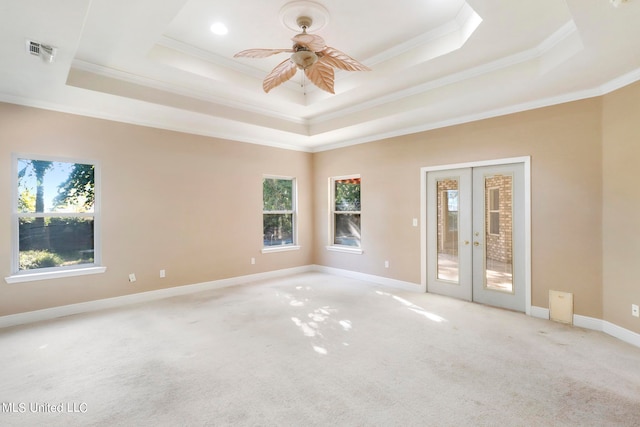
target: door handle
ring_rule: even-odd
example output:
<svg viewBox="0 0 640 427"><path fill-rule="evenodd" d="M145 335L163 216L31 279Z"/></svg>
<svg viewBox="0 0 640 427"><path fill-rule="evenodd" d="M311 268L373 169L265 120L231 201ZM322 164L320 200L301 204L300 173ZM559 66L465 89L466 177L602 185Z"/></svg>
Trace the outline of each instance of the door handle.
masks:
<svg viewBox="0 0 640 427"><path fill-rule="evenodd" d="M464 243L464 245L468 245L471 243L467 240L465 240Z"/></svg>
<svg viewBox="0 0 640 427"><path fill-rule="evenodd" d="M476 247L480 245L481 244L477 241L474 241L474 246L476 246Z"/></svg>

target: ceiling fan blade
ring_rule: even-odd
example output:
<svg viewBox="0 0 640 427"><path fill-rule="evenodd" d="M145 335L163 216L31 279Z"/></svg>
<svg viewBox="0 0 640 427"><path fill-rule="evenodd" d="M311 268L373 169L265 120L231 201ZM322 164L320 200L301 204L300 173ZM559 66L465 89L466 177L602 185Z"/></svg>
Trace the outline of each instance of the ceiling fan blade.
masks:
<svg viewBox="0 0 640 427"><path fill-rule="evenodd" d="M334 89L334 70L330 65L323 61L320 60L313 65L305 69L305 73L311 82L317 86L321 89L333 94L335 94Z"/></svg>
<svg viewBox="0 0 640 427"><path fill-rule="evenodd" d="M321 52L323 61L336 68L347 71L370 71L370 69L366 66L342 52L334 48L328 46Z"/></svg>
<svg viewBox="0 0 640 427"><path fill-rule="evenodd" d="M295 36L291 39L296 43L302 45L306 47L313 52L318 52L323 50L327 46L323 38L317 35L311 34L303 33Z"/></svg>
<svg viewBox="0 0 640 427"><path fill-rule="evenodd" d="M268 93L270 90L287 81L296 74L297 66L289 58L277 65L266 77L263 82L263 87L264 91Z"/></svg>
<svg viewBox="0 0 640 427"><path fill-rule="evenodd" d="M249 50L244 50L235 54L234 57L264 58L277 54L285 52L293 52L293 49L247 49Z"/></svg>

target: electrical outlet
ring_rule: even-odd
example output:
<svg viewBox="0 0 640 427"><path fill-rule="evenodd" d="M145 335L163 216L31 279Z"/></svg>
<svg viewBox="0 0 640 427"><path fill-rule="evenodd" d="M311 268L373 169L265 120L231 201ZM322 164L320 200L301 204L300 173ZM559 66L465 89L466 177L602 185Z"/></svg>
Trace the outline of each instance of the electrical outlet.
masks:
<svg viewBox="0 0 640 427"><path fill-rule="evenodd" d="M635 304L632 304L632 316L636 317L640 317L640 309L639 305Z"/></svg>
<svg viewBox="0 0 640 427"><path fill-rule="evenodd" d="M134 273L130 273L132 274L129 274L129 280L130 282L134 282L136 281L136 277Z"/></svg>
<svg viewBox="0 0 640 427"><path fill-rule="evenodd" d="M159 273L160 277L161 278L165 278L166 276L166 271L163 269L161 269Z"/></svg>
<svg viewBox="0 0 640 427"><path fill-rule="evenodd" d="M385 268L389 268L389 262L387 259L384 263Z"/></svg>
<svg viewBox="0 0 640 427"><path fill-rule="evenodd" d="M418 225L418 220L417 218L413 218L413 219L412 223L413 227L417 227Z"/></svg>
<svg viewBox="0 0 640 427"><path fill-rule="evenodd" d="M254 257L252 257L250 261L252 265L255 265L256 263L256 261Z"/></svg>

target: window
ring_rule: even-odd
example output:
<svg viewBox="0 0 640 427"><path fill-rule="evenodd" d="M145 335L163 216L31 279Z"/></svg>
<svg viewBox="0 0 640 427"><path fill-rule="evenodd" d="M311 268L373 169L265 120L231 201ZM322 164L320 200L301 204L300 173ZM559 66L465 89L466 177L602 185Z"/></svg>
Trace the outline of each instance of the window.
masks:
<svg viewBox="0 0 640 427"><path fill-rule="evenodd" d="M358 252L361 245L361 178L358 176L331 178L331 194L332 206L331 210L332 222L332 227L331 246L336 246L357 249L359 249L353 252Z"/></svg>
<svg viewBox="0 0 640 427"><path fill-rule="evenodd" d="M500 234L500 188L490 188L489 191L489 234L496 235Z"/></svg>
<svg viewBox="0 0 640 427"><path fill-rule="evenodd" d="M43 273L78 270L99 265L100 255L95 240L97 232L98 215L96 208L96 166L90 163L78 163L41 158L15 157L14 236L14 253L13 270L15 275L34 273L39 273L38 279L49 277ZM81 274L103 272L103 268L98 271L85 271ZM7 282L26 280L9 280L13 277L7 278ZM50 277L60 277L54 274Z"/></svg>
<svg viewBox="0 0 640 427"><path fill-rule="evenodd" d="M278 177L263 177L263 252L275 251L285 249L299 249L296 245L296 187L294 178Z"/></svg>

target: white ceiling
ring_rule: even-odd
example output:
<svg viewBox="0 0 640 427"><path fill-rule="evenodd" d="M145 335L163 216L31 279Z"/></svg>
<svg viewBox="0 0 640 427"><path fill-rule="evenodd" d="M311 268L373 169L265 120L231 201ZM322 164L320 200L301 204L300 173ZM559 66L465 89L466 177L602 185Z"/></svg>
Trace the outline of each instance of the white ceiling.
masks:
<svg viewBox="0 0 640 427"><path fill-rule="evenodd" d="M629 0L614 8L610 0L377 0L315 0L328 12L324 16L307 4L288 6L289 0L248 1L244 0L0 0L0 101L297 150L314 151L360 143L603 94L640 79L640 0ZM250 48L291 48L293 32L281 19L306 10L325 25L317 31L327 42L373 69L367 72L336 71L335 96L318 89L297 73L292 80L265 94L261 81L276 64L287 58L286 53L263 59L233 58L233 53ZM50 64L26 52L26 39L57 47L56 60ZM208 29L214 21L223 21L230 30L226 36L216 36Z"/></svg>

